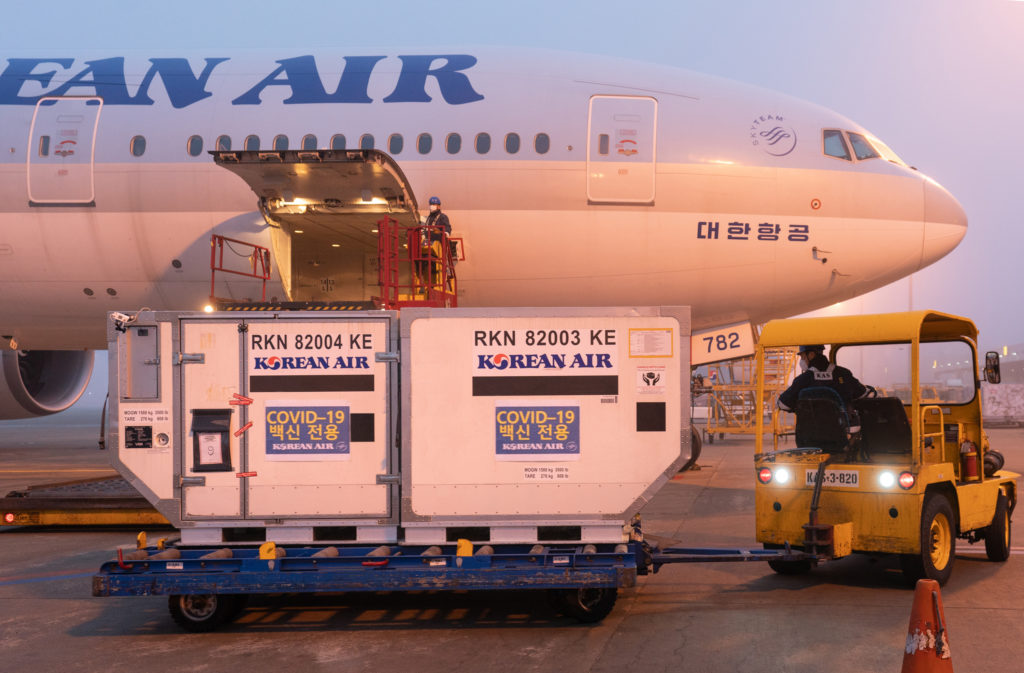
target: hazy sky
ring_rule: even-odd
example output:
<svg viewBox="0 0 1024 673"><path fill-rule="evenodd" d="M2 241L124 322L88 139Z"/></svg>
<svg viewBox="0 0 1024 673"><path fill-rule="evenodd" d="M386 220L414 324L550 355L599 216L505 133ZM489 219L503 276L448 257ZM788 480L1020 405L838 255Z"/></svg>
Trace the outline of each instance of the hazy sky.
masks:
<svg viewBox="0 0 1024 673"><path fill-rule="evenodd" d="M393 46L478 45L533 46L612 55L688 68L775 89L830 107L870 129L909 162L945 185L962 203L971 222L966 238L952 254L912 278L844 305L844 312L869 312L907 309L912 290L914 308L931 308L968 315L979 323L983 347L1024 342L1024 320L1018 298L1024 285L1023 235L1020 227L1024 171L1018 158L1024 121L1024 4L1015 0L723 0L647 2L571 2L519 0L512 2L389 0L385 2L265 1L232 2L177 0L173 3L121 2L21 2L3 2L5 20L0 25L0 51L43 46L67 54L84 47L145 48L275 47L291 50L331 46Z"/></svg>

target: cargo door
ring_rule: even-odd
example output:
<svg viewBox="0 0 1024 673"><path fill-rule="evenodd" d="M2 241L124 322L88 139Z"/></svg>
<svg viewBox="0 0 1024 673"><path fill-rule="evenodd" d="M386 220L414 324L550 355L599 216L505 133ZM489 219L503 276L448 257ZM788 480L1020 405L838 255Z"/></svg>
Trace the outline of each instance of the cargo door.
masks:
<svg viewBox="0 0 1024 673"><path fill-rule="evenodd" d="M31 125L28 156L28 197L31 205L94 205L94 180L93 167L95 140L102 100L97 97L42 97L37 104Z"/></svg>
<svg viewBox="0 0 1024 673"><path fill-rule="evenodd" d="M182 320L178 359L181 363L178 369L182 399L181 457L182 520L242 518L242 503L241 474L245 472L244 456L238 431L244 419L240 418L239 407L232 403L241 389L241 338L237 321Z"/></svg>
<svg viewBox="0 0 1024 673"><path fill-rule="evenodd" d="M245 486L246 517L258 519L382 519L393 512L392 487L382 475L390 474L393 461L391 425L392 363L377 360L377 353L390 351L392 314L376 313L373 317L341 316L314 320L281 318L248 322L244 350L248 423L252 424L245 432L247 452Z"/></svg>
<svg viewBox="0 0 1024 673"><path fill-rule="evenodd" d="M656 135L657 123L657 101L649 97L596 95L590 98L588 123L587 184L587 199L593 203L654 203L655 194Z"/></svg>
<svg viewBox="0 0 1024 673"><path fill-rule="evenodd" d="M419 216L411 187L397 163L385 153L374 150L331 150L289 151L220 151L213 153L216 163L239 176L251 187L255 195L254 205L272 226L272 254L289 300L299 302L365 301L381 294L375 264L378 256L378 222L385 217L393 218L406 227L418 227Z"/></svg>

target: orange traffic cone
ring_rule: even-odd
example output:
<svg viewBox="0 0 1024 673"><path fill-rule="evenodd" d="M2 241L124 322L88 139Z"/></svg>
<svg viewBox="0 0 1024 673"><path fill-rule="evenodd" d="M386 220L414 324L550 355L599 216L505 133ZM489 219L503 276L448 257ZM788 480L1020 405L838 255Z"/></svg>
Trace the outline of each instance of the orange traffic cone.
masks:
<svg viewBox="0 0 1024 673"><path fill-rule="evenodd" d="M914 599L909 625L902 668L902 673L940 673L953 671L945 621L938 581L922 579L916 583Z"/></svg>

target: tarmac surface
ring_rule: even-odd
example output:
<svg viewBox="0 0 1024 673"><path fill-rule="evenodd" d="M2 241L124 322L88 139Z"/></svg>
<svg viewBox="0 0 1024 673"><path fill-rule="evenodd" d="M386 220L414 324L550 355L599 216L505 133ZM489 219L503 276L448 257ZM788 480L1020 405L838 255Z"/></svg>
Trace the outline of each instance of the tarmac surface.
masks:
<svg viewBox="0 0 1024 673"><path fill-rule="evenodd" d="M136 530L0 528L0 671L225 671L230 669L398 673L576 671L798 672L897 671L901 666L913 594L904 582L895 558L855 556L819 567L805 576L778 576L762 563L672 565L621 592L614 611L601 623L585 626L554 612L541 592L482 592L269 597L253 601L237 621L212 634L186 634L173 623L163 597L92 598L91 575L121 547L133 546ZM1017 541L1008 563L988 562L983 546L959 542L953 577L942 591L953 665L958 673L1023 670L1024 652L1024 547ZM667 484L642 512L645 533L689 546L754 546L753 442L750 437L730 436L705 447L696 471L685 472ZM98 424L85 420L76 425L3 422L0 432L0 492L42 482L86 478L108 473L106 452L97 450ZM1024 473L1024 429L991 429L992 445L1006 455L1006 468Z"/></svg>

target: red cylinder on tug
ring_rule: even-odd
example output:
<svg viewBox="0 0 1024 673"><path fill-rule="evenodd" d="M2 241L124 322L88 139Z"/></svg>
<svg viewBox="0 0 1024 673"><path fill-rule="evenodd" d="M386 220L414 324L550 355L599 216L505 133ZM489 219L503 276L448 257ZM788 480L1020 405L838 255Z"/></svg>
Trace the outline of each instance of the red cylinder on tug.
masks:
<svg viewBox="0 0 1024 673"><path fill-rule="evenodd" d="M979 475L978 468L978 452L975 443L969 440L965 440L961 445L961 454L962 468L961 472L963 480L972 480L977 479Z"/></svg>

